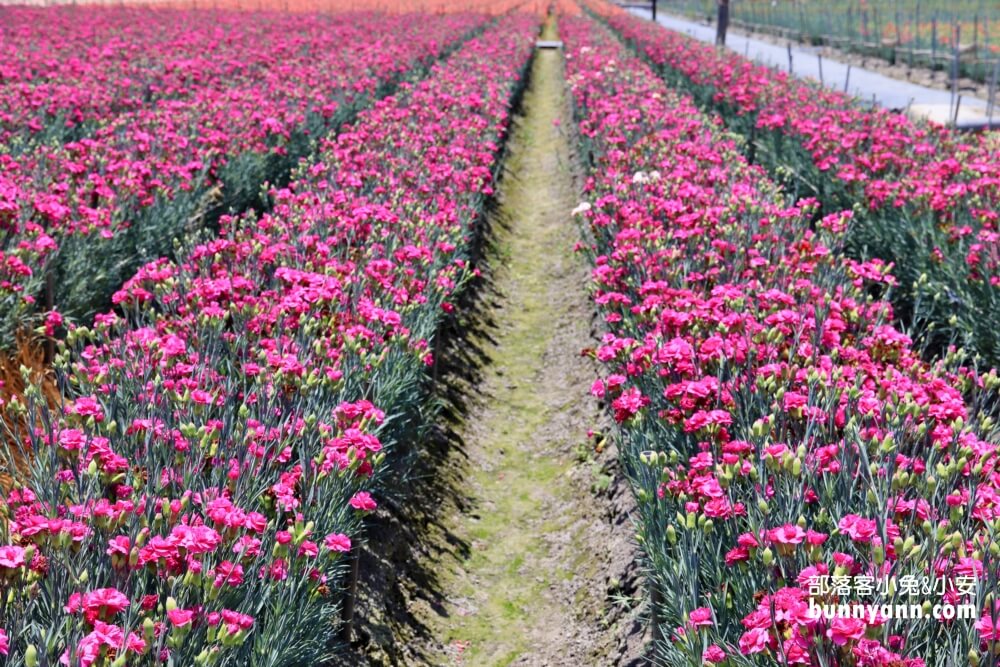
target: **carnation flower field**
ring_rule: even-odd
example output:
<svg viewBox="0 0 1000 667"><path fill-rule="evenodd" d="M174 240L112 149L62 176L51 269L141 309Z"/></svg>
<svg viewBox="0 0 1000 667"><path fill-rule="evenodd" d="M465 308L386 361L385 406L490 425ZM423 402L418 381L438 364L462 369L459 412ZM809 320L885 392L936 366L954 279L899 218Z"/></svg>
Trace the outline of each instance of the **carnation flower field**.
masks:
<svg viewBox="0 0 1000 667"><path fill-rule="evenodd" d="M758 654L785 664L975 664L996 638L990 591L996 587L994 518L996 437L990 394L996 387L995 372L981 376L946 359L928 365L914 351L911 340L891 325L891 307L881 294L892 282L884 264L847 259L852 211L826 215L811 229L812 201L791 202L689 99L667 89L646 65L592 25L580 26L580 47L570 51L570 72L585 134L593 137L592 208L583 213L595 237L595 299L611 328L596 355L609 366L609 376L595 383L593 393L608 400L626 435L625 464L639 498L640 534L656 587L661 587L664 661L752 664ZM984 584L971 604L986 605L979 623L906 624L881 617L869 625L852 618L820 623L808 614L810 575L920 576L929 573L951 580L943 597L960 602L954 579L971 574ZM604 137L600 131L617 113L616 134ZM609 72L603 61L617 48L615 69Z"/></svg>
<svg viewBox="0 0 1000 667"><path fill-rule="evenodd" d="M908 667L1000 665L1000 440L999 157L996 138L918 124L664 30L600 0L485 4L454 0L438 5L240 6L0 7L0 412L0 666L585 665Z"/></svg>
<svg viewBox="0 0 1000 667"><path fill-rule="evenodd" d="M732 130L745 138L747 155L765 167L799 197L815 197L824 213L852 210L848 253L860 259L877 259L894 263L893 275L899 285L892 298L899 317L914 331L919 343L937 353L950 344L962 346L973 362L988 368L1000 362L996 329L991 323L997 318L997 148L989 138L955 136L944 130L917 126L900 114L866 108L845 95L778 74L734 55L725 55L685 37L617 16L610 20L668 80L693 95L702 107L718 112Z"/></svg>

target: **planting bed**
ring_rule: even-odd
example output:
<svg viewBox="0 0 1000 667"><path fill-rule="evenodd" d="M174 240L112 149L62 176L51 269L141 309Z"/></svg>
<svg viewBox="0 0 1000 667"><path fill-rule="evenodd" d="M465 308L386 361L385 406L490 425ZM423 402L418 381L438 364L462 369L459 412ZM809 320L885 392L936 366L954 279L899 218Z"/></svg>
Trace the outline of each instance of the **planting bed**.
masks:
<svg viewBox="0 0 1000 667"><path fill-rule="evenodd" d="M569 0L550 6L464 4L306 8L0 8L0 488L0 665L39 667L383 665L807 665L819 667L996 667L1000 649L1000 458L999 145L994 135L962 137L885 112L680 36L594 0L582 8Z"/></svg>

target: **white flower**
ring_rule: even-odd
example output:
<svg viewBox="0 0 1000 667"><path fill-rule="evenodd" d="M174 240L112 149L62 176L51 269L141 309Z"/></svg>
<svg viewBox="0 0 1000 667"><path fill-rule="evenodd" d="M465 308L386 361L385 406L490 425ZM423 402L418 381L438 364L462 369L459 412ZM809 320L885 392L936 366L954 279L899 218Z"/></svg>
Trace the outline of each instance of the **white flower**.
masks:
<svg viewBox="0 0 1000 667"><path fill-rule="evenodd" d="M649 182L655 182L661 179L661 173L656 170L649 172Z"/></svg>
<svg viewBox="0 0 1000 667"><path fill-rule="evenodd" d="M634 184L644 184L649 182L649 178L646 173L642 171L638 171L633 175L632 182Z"/></svg>
<svg viewBox="0 0 1000 667"><path fill-rule="evenodd" d="M577 215L585 213L591 209L591 204L587 202L581 202L577 207L572 210L571 215Z"/></svg>

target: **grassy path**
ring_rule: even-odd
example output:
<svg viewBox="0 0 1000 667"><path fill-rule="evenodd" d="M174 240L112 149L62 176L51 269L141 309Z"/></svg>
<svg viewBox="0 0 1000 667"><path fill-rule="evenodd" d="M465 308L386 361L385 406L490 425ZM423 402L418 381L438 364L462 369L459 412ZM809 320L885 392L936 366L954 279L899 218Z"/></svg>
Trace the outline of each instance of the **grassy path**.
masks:
<svg viewBox="0 0 1000 667"><path fill-rule="evenodd" d="M428 653L432 664L493 665L600 665L601 642L606 640L598 618L607 594L600 582L610 543L608 522L602 518L587 487L602 480L579 462L575 453L587 443L587 430L598 421L597 405L587 393L594 375L589 360L580 357L580 349L591 345L586 266L571 252L578 233L569 213L577 203L569 141L563 129L568 124L561 52L543 49L536 55L522 113L515 121L506 175L501 184L490 264L498 308L489 314L498 323L489 340L477 340L489 357L471 410L459 428L468 458L460 468L467 500L445 514L446 531L470 546L467 552L451 550L436 558L442 589L437 600L416 602L411 610L434 638ZM557 39L553 25L547 26L542 39Z"/></svg>

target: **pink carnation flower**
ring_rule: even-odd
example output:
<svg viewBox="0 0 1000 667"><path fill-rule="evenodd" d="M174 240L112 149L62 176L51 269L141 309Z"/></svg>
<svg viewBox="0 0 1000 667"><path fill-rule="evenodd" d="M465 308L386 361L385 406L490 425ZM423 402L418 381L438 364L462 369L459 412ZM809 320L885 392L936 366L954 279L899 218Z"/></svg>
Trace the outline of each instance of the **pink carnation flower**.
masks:
<svg viewBox="0 0 1000 667"><path fill-rule="evenodd" d="M701 607L691 611L689 615L689 623L693 628L704 627L708 627L713 625L711 608L707 607Z"/></svg>
<svg viewBox="0 0 1000 667"><path fill-rule="evenodd" d="M761 652L767 649L770 639L769 635L766 629L762 628L753 628L742 635L739 640L739 645L741 653L747 655Z"/></svg>
<svg viewBox="0 0 1000 667"><path fill-rule="evenodd" d="M350 551L352 544L350 539L347 535L338 533L327 535L324 541L324 546L331 551L345 553Z"/></svg>
<svg viewBox="0 0 1000 667"><path fill-rule="evenodd" d="M358 491L349 501L350 506L357 510L364 511L369 511L373 510L378 506L369 493L364 491Z"/></svg>
<svg viewBox="0 0 1000 667"><path fill-rule="evenodd" d="M829 627L826 632L827 637L839 646L861 639L864 635L866 628L865 623L860 619L840 617L836 617L830 621Z"/></svg>

